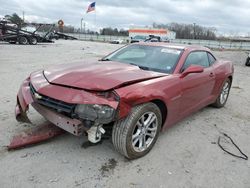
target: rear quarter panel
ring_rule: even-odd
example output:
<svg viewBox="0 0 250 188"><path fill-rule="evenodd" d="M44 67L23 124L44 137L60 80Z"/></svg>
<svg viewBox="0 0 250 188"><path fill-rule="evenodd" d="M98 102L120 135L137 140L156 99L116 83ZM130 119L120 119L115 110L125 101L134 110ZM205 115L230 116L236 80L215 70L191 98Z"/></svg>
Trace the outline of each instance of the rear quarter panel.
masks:
<svg viewBox="0 0 250 188"><path fill-rule="evenodd" d="M213 64L215 76L216 80L215 85L213 92L213 93L216 97L217 98L220 93L222 86L225 80L229 77L233 78L234 69L233 64L231 61L219 60L217 60L216 63Z"/></svg>

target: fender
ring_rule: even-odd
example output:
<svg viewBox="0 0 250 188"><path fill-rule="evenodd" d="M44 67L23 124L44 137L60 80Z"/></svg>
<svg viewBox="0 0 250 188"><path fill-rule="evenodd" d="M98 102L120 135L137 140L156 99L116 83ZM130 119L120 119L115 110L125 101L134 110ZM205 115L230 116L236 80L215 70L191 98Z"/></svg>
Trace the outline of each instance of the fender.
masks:
<svg viewBox="0 0 250 188"><path fill-rule="evenodd" d="M168 114L164 126L169 126L178 118L179 106L182 90L181 92L180 80L175 78L179 75L168 75L170 76L150 80L142 82L125 87L115 90L120 97L119 114L119 118L123 118L127 116L130 112L133 107L140 104L153 101L158 100L162 101L165 105L167 109ZM158 88L164 88L163 90L159 90ZM167 83L167 88L166 86Z"/></svg>

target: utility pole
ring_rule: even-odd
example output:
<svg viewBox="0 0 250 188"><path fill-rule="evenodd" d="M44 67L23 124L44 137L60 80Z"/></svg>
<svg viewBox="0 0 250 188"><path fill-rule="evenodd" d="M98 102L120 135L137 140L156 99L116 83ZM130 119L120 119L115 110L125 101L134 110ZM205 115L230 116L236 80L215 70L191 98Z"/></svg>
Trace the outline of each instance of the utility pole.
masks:
<svg viewBox="0 0 250 188"><path fill-rule="evenodd" d="M24 17L25 12L23 10L22 14L23 12L23 22L25 22Z"/></svg>
<svg viewBox="0 0 250 188"><path fill-rule="evenodd" d="M82 24L83 18L81 18L81 34L82 32Z"/></svg>
<svg viewBox="0 0 250 188"><path fill-rule="evenodd" d="M195 28L196 24L197 23L193 23L194 27L194 32L193 39L196 39L196 29L195 31L196 27Z"/></svg>

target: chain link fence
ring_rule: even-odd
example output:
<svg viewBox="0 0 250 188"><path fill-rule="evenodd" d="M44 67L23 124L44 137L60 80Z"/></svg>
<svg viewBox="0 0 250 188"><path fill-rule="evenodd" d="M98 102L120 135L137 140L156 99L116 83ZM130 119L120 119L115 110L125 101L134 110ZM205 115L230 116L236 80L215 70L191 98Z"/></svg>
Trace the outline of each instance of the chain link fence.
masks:
<svg viewBox="0 0 250 188"><path fill-rule="evenodd" d="M117 36L105 35L89 34L85 34L73 33L69 33L71 34L66 34L77 38L80 40L93 41L106 42L110 42L114 40L120 39L123 40L124 43L128 43L129 41L129 37L127 36Z"/></svg>
<svg viewBox="0 0 250 188"><path fill-rule="evenodd" d="M209 48L219 49L236 50L250 50L250 42L240 42L226 41L208 40L180 39L175 39L171 41L173 43L188 44L205 46ZM130 39L128 36L120 36L102 35L92 34L88 34L70 33L72 34L67 34L77 38L80 40L93 41L106 42L110 42L114 40L120 39L123 40L123 43L129 43Z"/></svg>
<svg viewBox="0 0 250 188"><path fill-rule="evenodd" d="M175 39L173 42L175 43L188 44L198 45L205 46L209 48L220 49L237 50L250 50L250 42L240 42L226 41L208 40L201 40L183 39Z"/></svg>

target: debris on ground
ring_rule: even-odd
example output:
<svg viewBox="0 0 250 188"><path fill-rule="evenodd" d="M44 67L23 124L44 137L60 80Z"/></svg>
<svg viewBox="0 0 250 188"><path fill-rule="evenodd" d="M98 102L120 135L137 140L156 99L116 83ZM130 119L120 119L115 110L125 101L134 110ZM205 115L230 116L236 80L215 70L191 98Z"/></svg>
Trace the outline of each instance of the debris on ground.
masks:
<svg viewBox="0 0 250 188"><path fill-rule="evenodd" d="M103 141L101 139L101 141L97 143L93 143L89 141L84 142L81 146L82 148L86 149L90 147L95 146L102 144Z"/></svg>
<svg viewBox="0 0 250 188"><path fill-rule="evenodd" d="M223 136L219 136L218 141L218 146L225 152L230 155L234 156L234 157L246 160L248 160L248 156L241 151L241 150L235 143L232 139L233 138L229 137L226 133L223 133ZM240 155L235 154L230 151L225 147L227 146L222 146L221 144L221 140L224 139L224 143L233 144L233 145L240 153Z"/></svg>
<svg viewBox="0 0 250 188"><path fill-rule="evenodd" d="M18 149L23 147L39 143L43 141L45 141L49 139L60 135L64 133L65 131L50 123L47 123L43 124L34 128L32 128L20 134L14 136L8 147L8 150Z"/></svg>
<svg viewBox="0 0 250 188"><path fill-rule="evenodd" d="M243 89L241 87L237 86L232 86L233 89Z"/></svg>
<svg viewBox="0 0 250 188"><path fill-rule="evenodd" d="M117 165L117 161L113 158L112 158L107 161L109 162L107 162L101 166L100 170L101 174L103 177L107 177L108 175L108 173L113 172L113 171Z"/></svg>

